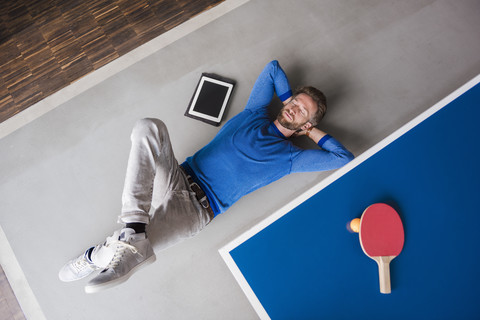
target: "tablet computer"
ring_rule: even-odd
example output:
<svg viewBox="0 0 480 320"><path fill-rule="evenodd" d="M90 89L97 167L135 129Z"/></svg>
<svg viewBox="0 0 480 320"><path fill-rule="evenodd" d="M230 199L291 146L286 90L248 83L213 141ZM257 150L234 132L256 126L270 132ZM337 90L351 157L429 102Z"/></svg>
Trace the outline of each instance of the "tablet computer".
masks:
<svg viewBox="0 0 480 320"><path fill-rule="evenodd" d="M190 103L185 113L185 116L200 120L212 125L219 126L236 82L214 74L202 73Z"/></svg>

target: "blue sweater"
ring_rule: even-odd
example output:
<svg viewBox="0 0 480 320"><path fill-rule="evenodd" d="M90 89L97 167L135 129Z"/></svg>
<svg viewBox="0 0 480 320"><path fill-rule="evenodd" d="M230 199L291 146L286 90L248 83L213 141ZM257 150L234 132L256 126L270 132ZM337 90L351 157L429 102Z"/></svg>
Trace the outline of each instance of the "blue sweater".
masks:
<svg viewBox="0 0 480 320"><path fill-rule="evenodd" d="M269 118L267 107L273 96L274 91L282 90L279 96L283 101L291 97L291 90L284 72L276 61L272 61L265 68L255 85L246 108L240 113L226 123L211 142L181 164L206 193L215 215L223 212L243 196L292 172L304 172L337 169L353 159L353 155L335 139L328 135L319 141L320 149L302 149L294 145L280 132Z"/></svg>

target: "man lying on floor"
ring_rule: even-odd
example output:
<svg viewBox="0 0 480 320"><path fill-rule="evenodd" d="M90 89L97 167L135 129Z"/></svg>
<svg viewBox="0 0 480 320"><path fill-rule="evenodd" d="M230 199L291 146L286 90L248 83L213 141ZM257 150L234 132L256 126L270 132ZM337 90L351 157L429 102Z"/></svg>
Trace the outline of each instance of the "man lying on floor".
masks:
<svg viewBox="0 0 480 320"><path fill-rule="evenodd" d="M287 77L277 61L272 61L266 65L255 83L245 109L226 123L212 141L180 165L175 158L166 125L158 119L144 119L137 122L131 136L132 143L122 198L122 210L118 220L126 226L117 231L102 244L87 249L85 253L67 263L60 271L59 276L62 281L74 281L85 277L97 270L103 270L86 285L85 290L90 294L119 284L127 280L132 273L140 267L155 261L155 254L145 230L153 217L150 213L152 194L162 199L161 207L170 232L162 240L171 243L191 237L199 232L219 214L225 211L243 196L292 172L306 172L336 169L353 160L353 155L334 138L315 127L326 113L326 98L322 92L312 87L303 87L292 93ZM321 149L300 149L288 139L295 135L305 135L319 145ZM284 105L273 123L268 117L268 107L275 93Z"/></svg>

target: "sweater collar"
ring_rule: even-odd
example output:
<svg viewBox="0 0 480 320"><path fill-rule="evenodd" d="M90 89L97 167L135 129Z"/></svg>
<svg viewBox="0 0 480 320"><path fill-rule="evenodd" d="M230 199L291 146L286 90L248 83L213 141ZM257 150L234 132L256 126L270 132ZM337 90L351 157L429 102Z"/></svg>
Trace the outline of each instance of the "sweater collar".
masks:
<svg viewBox="0 0 480 320"><path fill-rule="evenodd" d="M271 123L270 121L270 125L279 136L284 139L287 139L279 130L272 121Z"/></svg>

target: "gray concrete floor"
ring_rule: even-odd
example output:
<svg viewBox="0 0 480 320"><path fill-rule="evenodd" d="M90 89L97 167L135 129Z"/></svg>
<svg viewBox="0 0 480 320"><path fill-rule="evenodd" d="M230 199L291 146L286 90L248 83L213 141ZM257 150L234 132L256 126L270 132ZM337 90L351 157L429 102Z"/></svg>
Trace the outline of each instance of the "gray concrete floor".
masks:
<svg viewBox="0 0 480 320"><path fill-rule="evenodd" d="M201 72L214 72L237 80L237 86L226 117L230 118L243 109L254 81L265 64L272 59L278 59L290 77L292 85L311 84L323 89L329 99L330 110L320 127L341 141L356 154L360 154L475 76L480 73L480 2L476 0L348 1L326 0L322 1L252 0L247 3L116 74L27 125L0 140L0 223L24 273L47 319L253 319L257 316L218 253L219 248L317 183L331 173L294 174L243 198L226 213L218 217L198 236L157 254L157 263L135 274L125 285L93 295L83 294L84 281L66 284L58 281L57 272L64 262L90 245L101 241L115 229L129 147L129 134L134 122L143 116L162 118L168 125L177 157L181 161L208 142L219 129L182 116Z"/></svg>

